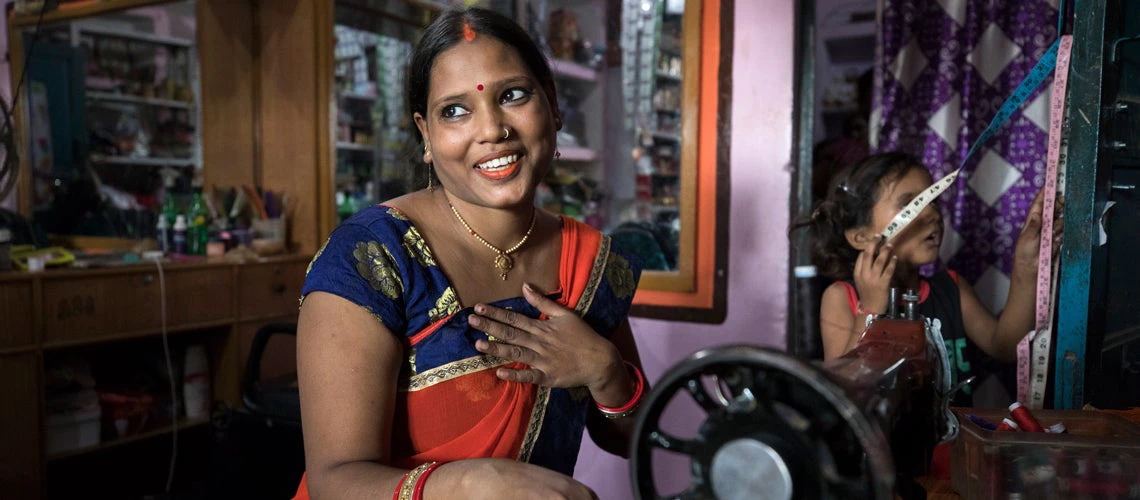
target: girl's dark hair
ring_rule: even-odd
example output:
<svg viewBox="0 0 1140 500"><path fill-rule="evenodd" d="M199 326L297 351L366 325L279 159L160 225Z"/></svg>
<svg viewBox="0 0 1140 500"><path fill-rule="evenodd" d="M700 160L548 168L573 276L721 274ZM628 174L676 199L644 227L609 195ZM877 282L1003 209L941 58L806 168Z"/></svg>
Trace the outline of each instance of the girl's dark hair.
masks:
<svg viewBox="0 0 1140 500"><path fill-rule="evenodd" d="M553 113L558 113L555 85L551 69L541 50L526 32L515 22L509 18L493 11L479 8L471 8L462 10L448 10L428 26L413 52L407 72L407 107L410 116L417 112L426 117L431 72L436 57L465 39L465 26L478 36L490 36L515 49L526 66L531 71L546 94ZM423 139L417 128L414 133L421 144Z"/></svg>
<svg viewBox="0 0 1140 500"><path fill-rule="evenodd" d="M806 227L810 233L812 262L821 274L837 280L851 279L855 261L859 252L849 244L845 234L847 230L867 225L871 222L872 211L880 196L882 187L901 178L914 168L924 168L917 159L905 153L892 152L872 155L838 173L832 182L825 199L819 203L809 216L798 219L792 226L792 231Z"/></svg>

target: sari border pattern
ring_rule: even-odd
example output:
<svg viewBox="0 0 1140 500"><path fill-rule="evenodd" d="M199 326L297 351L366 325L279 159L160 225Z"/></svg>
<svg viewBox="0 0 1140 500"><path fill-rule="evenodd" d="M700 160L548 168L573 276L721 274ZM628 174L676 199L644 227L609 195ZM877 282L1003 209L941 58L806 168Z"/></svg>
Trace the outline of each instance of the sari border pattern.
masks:
<svg viewBox="0 0 1140 500"><path fill-rule="evenodd" d="M551 389L547 387L539 387L535 397L535 402L524 439L520 448L518 457L518 461L528 463L532 454L535 445L541 432L546 410L549 400Z"/></svg>
<svg viewBox="0 0 1140 500"><path fill-rule="evenodd" d="M588 310L601 283L607 263L610 252L611 240L610 236L603 236L586 286L575 308L576 312L581 316Z"/></svg>
<svg viewBox="0 0 1140 500"><path fill-rule="evenodd" d="M403 392L412 392L419 391L464 375L479 371L509 364L507 360L493 356L481 355L452 362L409 377L405 383L400 384L399 390Z"/></svg>

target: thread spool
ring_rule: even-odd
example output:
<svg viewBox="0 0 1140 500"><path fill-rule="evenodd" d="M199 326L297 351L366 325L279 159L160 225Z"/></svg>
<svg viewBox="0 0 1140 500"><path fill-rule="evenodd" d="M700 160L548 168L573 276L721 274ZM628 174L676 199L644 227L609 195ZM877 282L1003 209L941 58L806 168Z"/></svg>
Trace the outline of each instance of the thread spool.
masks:
<svg viewBox="0 0 1140 500"><path fill-rule="evenodd" d="M1015 402L1008 407L1012 418L1019 426L1019 427L1027 432L1044 432L1044 429L1028 409L1019 402Z"/></svg>

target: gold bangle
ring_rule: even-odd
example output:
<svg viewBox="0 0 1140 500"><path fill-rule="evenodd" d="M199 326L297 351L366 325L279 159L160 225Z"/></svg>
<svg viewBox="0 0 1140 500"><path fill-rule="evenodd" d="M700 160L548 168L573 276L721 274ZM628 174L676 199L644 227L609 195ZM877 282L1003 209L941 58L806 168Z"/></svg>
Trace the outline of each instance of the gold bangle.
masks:
<svg viewBox="0 0 1140 500"><path fill-rule="evenodd" d="M436 463L435 461L422 464L411 470L405 475L398 488L398 500L411 500L413 496L414 486L421 475L430 467Z"/></svg>

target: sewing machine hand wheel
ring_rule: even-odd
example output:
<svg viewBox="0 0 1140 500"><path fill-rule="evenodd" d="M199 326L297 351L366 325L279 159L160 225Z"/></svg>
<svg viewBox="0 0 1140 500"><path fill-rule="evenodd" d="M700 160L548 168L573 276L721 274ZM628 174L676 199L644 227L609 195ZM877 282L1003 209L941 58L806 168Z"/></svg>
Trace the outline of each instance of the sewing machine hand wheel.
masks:
<svg viewBox="0 0 1140 500"><path fill-rule="evenodd" d="M821 369L778 351L750 346L730 346L696 352L665 374L642 407L635 431L631 459L631 477L636 499L676 498L685 500L710 499L728 500L743 499L868 498L893 499L894 473L889 449L881 430L865 417L863 410ZM680 493L661 495L654 477L654 452L687 455L691 464L690 484ZM661 429L660 420L665 410L682 391L704 412L704 419L694 437L683 438Z"/></svg>

